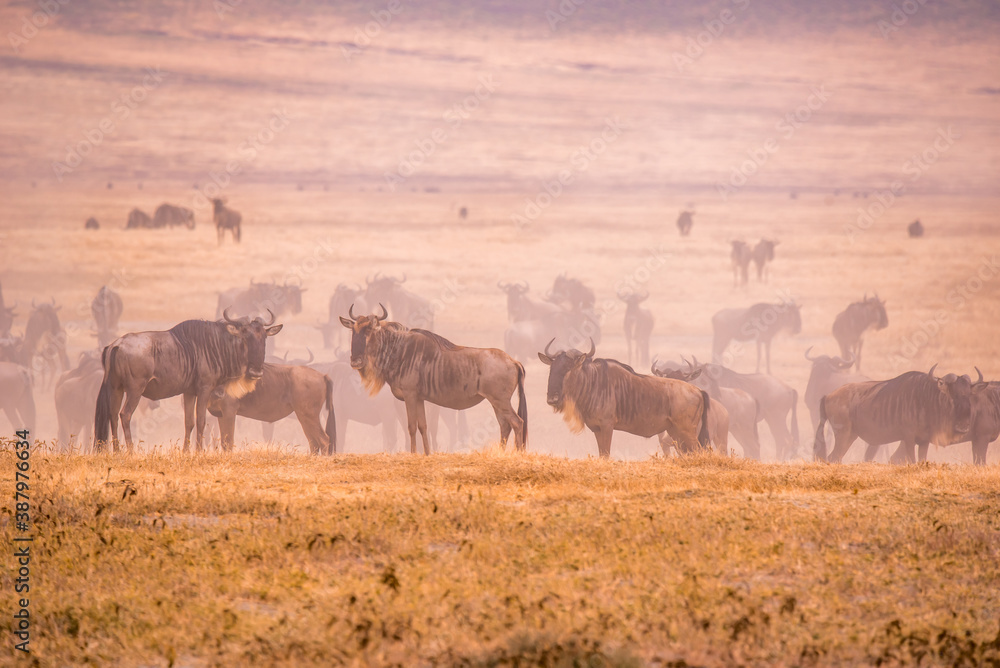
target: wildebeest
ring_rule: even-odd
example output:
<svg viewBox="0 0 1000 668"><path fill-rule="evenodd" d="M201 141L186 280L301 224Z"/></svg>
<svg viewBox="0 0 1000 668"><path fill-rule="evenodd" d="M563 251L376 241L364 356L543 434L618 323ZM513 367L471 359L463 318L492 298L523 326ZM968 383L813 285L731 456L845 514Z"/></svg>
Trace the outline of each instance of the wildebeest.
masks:
<svg viewBox="0 0 1000 668"><path fill-rule="evenodd" d="M639 304L649 298L649 292L645 290L642 294L634 293L625 294L619 293L618 298L627 304L624 316L624 331L627 344L628 363L633 365L633 344L636 350L637 362L643 366L649 363L649 348L650 338L654 324L654 318L652 312L648 309L640 307Z"/></svg>
<svg viewBox="0 0 1000 668"><path fill-rule="evenodd" d="M765 348L767 373L771 374L770 359L771 340L780 332L786 331L793 335L798 334L801 330L800 307L793 302L782 302L777 304L759 303L747 308L723 309L714 314L712 318L713 334L713 362L721 363L722 355L731 341L756 341L757 353L757 364L756 371L760 372L761 346Z"/></svg>
<svg viewBox="0 0 1000 668"><path fill-rule="evenodd" d="M760 443L757 422L762 419L758 403L753 397L744 390L722 386L704 370L704 365L693 365L688 361L686 371L679 364L668 362L654 362L651 368L652 375L682 380L708 392L712 400L719 403L725 408L728 421L728 430L742 447L745 457L760 460Z"/></svg>
<svg viewBox="0 0 1000 668"><path fill-rule="evenodd" d="M364 300L370 306L376 304L385 304L392 313L393 321L408 327L432 330L434 325L434 313L428 300L401 286L407 281L405 273L401 278L389 276L384 276L379 273L372 279L366 279L367 285ZM343 311L337 316L342 317Z"/></svg>
<svg viewBox="0 0 1000 668"><path fill-rule="evenodd" d="M30 432L34 433L36 416L32 390L32 379L29 371L22 366L8 362L0 362L0 406L11 423L13 430L19 430L26 429Z"/></svg>
<svg viewBox="0 0 1000 668"><path fill-rule="evenodd" d="M588 354L575 349L550 354L548 345L538 356L543 363L550 366L547 389L547 403L563 416L572 432L579 433L585 426L593 432L597 441L599 457L610 458L612 433L617 430L648 438L667 431L681 452L692 452L709 444L708 421L711 403L708 394L683 381L638 374L630 367L614 360L594 358L596 349L593 343Z"/></svg>
<svg viewBox="0 0 1000 668"><path fill-rule="evenodd" d="M527 295L530 288L528 282L520 282L512 284L498 281L497 285L499 289L505 292L507 296L507 306L509 323L533 320L543 320L561 312L561 308L557 305L547 301L538 301Z"/></svg>
<svg viewBox="0 0 1000 668"><path fill-rule="evenodd" d="M971 442L972 446L973 464L978 465L985 465L989 444L997 440L1000 435L1000 382L993 381L986 383L986 389L971 395L971 425L969 431L950 444L938 443L938 445L950 445L967 442ZM919 456L921 462L926 460L927 448L921 446ZM978 383L984 383L982 374L977 367Z"/></svg>
<svg viewBox="0 0 1000 668"><path fill-rule="evenodd" d="M270 283L256 283L251 279L249 288L232 288L219 294L217 305L216 319L221 318L224 311L229 308L236 316L257 317L270 310L277 318L287 313L296 314L302 312L302 293L308 289L297 285Z"/></svg>
<svg viewBox="0 0 1000 668"><path fill-rule="evenodd" d="M89 217L85 222L85 229L90 230L96 230L100 228L100 224L95 217Z"/></svg>
<svg viewBox="0 0 1000 668"><path fill-rule="evenodd" d="M812 429L816 429L820 418L819 407L821 398L846 384L871 381L869 377L863 375L849 373L854 363L852 358L845 359L841 357L823 355L811 357L810 353L812 345L805 352L805 358L812 363L811 371L804 396L804 401L810 414Z"/></svg>
<svg viewBox="0 0 1000 668"><path fill-rule="evenodd" d="M183 225L190 229L195 229L195 220L193 211L187 208L164 203L159 206L154 213L153 224L154 227L171 227Z"/></svg>
<svg viewBox="0 0 1000 668"><path fill-rule="evenodd" d="M738 285L747 285L748 281L748 268L753 256L753 252L750 247L745 241L739 240L730 241L731 245L731 261L734 279L734 287Z"/></svg>
<svg viewBox="0 0 1000 668"><path fill-rule="evenodd" d="M91 304L91 311L97 327L98 346L102 349L116 337L119 319L123 311L123 303L119 294L107 286L102 286Z"/></svg>
<svg viewBox="0 0 1000 668"><path fill-rule="evenodd" d="M862 301L852 303L842 312L836 316L833 325L832 332L840 347L842 358L852 357L857 370L861 369L861 350L865 331L871 327L880 330L888 327L888 319L885 307L885 300L880 300L877 294L870 298L866 295Z"/></svg>
<svg viewBox="0 0 1000 668"><path fill-rule="evenodd" d="M966 440L972 424L972 397L988 389L985 382L972 383L967 375L949 374L941 378L933 376L936 365L928 372L911 371L889 380L846 384L823 397L820 403L820 419L814 442L814 455L817 460L840 462L858 437L869 443L867 457L881 445L898 441L900 445L890 459L893 463L915 462L914 445L925 451L929 443L948 444ZM824 427L828 419L834 431L835 443L830 454L826 450Z"/></svg>
<svg viewBox="0 0 1000 668"><path fill-rule="evenodd" d="M758 281L765 280L767 272L767 263L774 261L774 249L780 242L767 239L761 239L754 247L752 253L752 259L755 265L757 272Z"/></svg>
<svg viewBox="0 0 1000 668"><path fill-rule="evenodd" d="M0 289L0 337L8 337L16 315L15 311L17 304L15 301L14 306L8 307L5 305L2 293L2 289Z"/></svg>
<svg viewBox="0 0 1000 668"><path fill-rule="evenodd" d="M196 446L201 451L209 397L216 386L225 385L227 394L239 398L250 392L262 375L265 353L265 339L278 333L283 325L274 325L274 315L266 322L259 318L231 319L227 311L222 322L187 320L166 331L152 331L125 334L106 347L102 356L104 375L95 411L95 451L101 450L109 438L109 431L117 451L117 424L120 416L128 450L132 450L131 418L142 396L156 400L183 394L184 399L185 423L184 450L189 450L191 429L197 426Z"/></svg>
<svg viewBox="0 0 1000 668"><path fill-rule="evenodd" d="M711 363L699 364L695 358L695 366L703 368L702 380L716 382L722 388L732 388L742 390L751 396L758 404L758 419L762 419L768 426L775 442L776 458L783 461L796 455L799 444L799 431L797 417L798 394L795 389L775 377L758 373L748 374L738 373L720 365Z"/></svg>
<svg viewBox="0 0 1000 668"><path fill-rule="evenodd" d="M923 236L925 230L922 224L919 219L918 219L908 225L907 230L910 238L918 238Z"/></svg>
<svg viewBox="0 0 1000 668"><path fill-rule="evenodd" d="M152 219L149 215L137 208L135 208L129 213L127 221L126 229L150 228L154 227Z"/></svg>
<svg viewBox="0 0 1000 668"><path fill-rule="evenodd" d="M493 408L500 427L500 442L503 447L513 429L517 450L525 450L527 443L527 410L524 392L524 367L500 350L458 346L438 335L425 330L410 330L398 323L384 322L389 316L383 305L381 315L355 317L351 308L347 318L341 317L342 324L352 330L351 366L358 371L370 393L374 394L385 384L389 385L394 396L404 402L406 408L411 452L416 453L416 431L420 430L425 454L431 452L424 405L425 401L456 410L471 408L486 399ZM516 389L519 402L517 413L512 408L509 400Z"/></svg>
<svg viewBox="0 0 1000 668"><path fill-rule="evenodd" d="M354 287L344 284L339 284L330 298L329 303L329 313L327 323L317 325L323 336L324 348L333 348L341 339L344 330L337 319L346 312L354 305L363 312L367 310L367 304L364 299L360 286Z"/></svg>
<svg viewBox="0 0 1000 668"><path fill-rule="evenodd" d="M681 237L682 236L688 236L693 225L693 216L694 212L684 210L681 212L676 222Z"/></svg>
<svg viewBox="0 0 1000 668"><path fill-rule="evenodd" d="M551 291L548 297L548 301L558 304L562 304L566 309L580 311L592 309L597 301L594 291L582 283L579 279L568 278L565 273L556 277Z"/></svg>
<svg viewBox="0 0 1000 668"><path fill-rule="evenodd" d="M241 214L226 207L223 199L216 198L211 200L213 204L213 220L217 229L218 244L221 245L226 231L231 231L234 243L239 243L241 239Z"/></svg>
<svg viewBox="0 0 1000 668"><path fill-rule="evenodd" d="M32 312L29 317L25 329L25 333L20 353L20 363L31 368L43 376L51 371L53 375L57 369L68 370L70 365L66 350L66 334L61 325L57 313L61 306L57 306L53 297L52 303L37 304L32 300Z"/></svg>
<svg viewBox="0 0 1000 668"><path fill-rule="evenodd" d="M333 387L330 377L305 366L263 363L263 372L252 391L240 397L235 397L228 393L225 385L219 385L212 391L208 404L208 412L218 418L223 450L228 451L233 447L236 415L272 424L294 412L303 430L313 454L332 454L337 451L336 424L333 403ZM325 407L328 413L325 431L320 421L321 410Z"/></svg>
<svg viewBox="0 0 1000 668"><path fill-rule="evenodd" d="M728 435L731 430L730 417L723 404L711 396L709 397L708 428L709 443L714 446L719 454L729 455L728 442ZM676 447L676 443L667 432L661 432L658 437L664 456L669 456L670 447ZM691 380L701 372L696 372L687 378L678 378L672 375L653 374L656 376L664 378L671 378L692 384Z"/></svg>

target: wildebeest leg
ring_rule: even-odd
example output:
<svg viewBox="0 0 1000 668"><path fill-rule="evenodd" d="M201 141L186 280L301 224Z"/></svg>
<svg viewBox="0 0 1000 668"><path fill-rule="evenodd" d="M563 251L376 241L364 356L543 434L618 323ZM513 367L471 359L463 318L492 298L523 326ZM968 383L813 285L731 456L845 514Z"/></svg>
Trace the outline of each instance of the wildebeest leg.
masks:
<svg viewBox="0 0 1000 668"><path fill-rule="evenodd" d="M423 444L424 454L429 455L432 451L432 447L427 435L427 423L425 407L425 402L419 399L416 404L416 417L417 427L421 436Z"/></svg>
<svg viewBox="0 0 1000 668"><path fill-rule="evenodd" d="M235 412L230 413L226 411L218 419L218 423L220 434L221 450L225 452L229 452L233 450L235 437L235 428L236 416Z"/></svg>
<svg viewBox="0 0 1000 668"><path fill-rule="evenodd" d="M141 391L137 391L133 389L126 394L125 402L121 409L120 414L121 422L127 449L131 455L134 445L131 430L131 422L132 416L142 397Z"/></svg>
<svg viewBox="0 0 1000 668"><path fill-rule="evenodd" d="M417 424L417 409L418 399L407 399L405 402L407 417L407 428L409 436L410 454L416 454L416 437L418 425Z"/></svg>
<svg viewBox="0 0 1000 668"><path fill-rule="evenodd" d="M833 449L828 458L828 462L838 463L842 462L843 457L858 437L854 432L850 424L844 425L835 425L831 423L834 429L835 441Z"/></svg>
<svg viewBox="0 0 1000 668"><path fill-rule="evenodd" d="M425 405L425 414L427 422L427 432L430 438L431 448L433 452L438 452L440 449L439 435L443 409L435 404Z"/></svg>
<svg viewBox="0 0 1000 668"><path fill-rule="evenodd" d="M265 442L272 442L275 427L275 423L269 422L261 422L262 430L262 437Z"/></svg>
<svg viewBox="0 0 1000 668"><path fill-rule="evenodd" d="M524 450L523 435L523 421L512 408L508 400L503 398L495 399L487 397L493 408L500 427L500 446L505 448L511 430L514 430L515 440L515 446L517 450Z"/></svg>
<svg viewBox="0 0 1000 668"><path fill-rule="evenodd" d="M110 435L112 448L117 451L118 443L118 434L119 412L123 401L124 393L122 389L111 387L110 394L108 412L110 419ZM102 447L107 447L108 444L103 444Z"/></svg>
<svg viewBox="0 0 1000 668"><path fill-rule="evenodd" d="M972 440L972 447L973 463L978 466L982 466L986 464L986 459L989 442L988 437L977 437Z"/></svg>
<svg viewBox="0 0 1000 668"><path fill-rule="evenodd" d="M599 455L602 458L609 458L610 456L611 443L613 431L609 426L596 426L591 428L596 438L598 447Z"/></svg>
<svg viewBox="0 0 1000 668"><path fill-rule="evenodd" d="M319 413L308 413L300 411L295 411L295 414L309 443L312 454L326 454L329 450L329 441L323 429L319 419Z"/></svg>
<svg viewBox="0 0 1000 668"><path fill-rule="evenodd" d="M195 408L197 395L191 394L183 394L185 428L184 426L184 436L183 451L188 453L190 446L190 438L191 432L194 428L195 424Z"/></svg>
<svg viewBox="0 0 1000 668"><path fill-rule="evenodd" d="M866 451L864 457L864 462L872 462L875 458L881 446L877 445L867 444Z"/></svg>
<svg viewBox="0 0 1000 668"><path fill-rule="evenodd" d="M670 449L673 444L673 440L668 433L664 431L658 434L658 438L664 457L667 458L670 456Z"/></svg>
<svg viewBox="0 0 1000 668"><path fill-rule="evenodd" d="M197 395L196 412L196 431L195 438L197 452L203 452L203 440L205 428L207 420L207 406L212 388L205 388Z"/></svg>
<svg viewBox="0 0 1000 668"><path fill-rule="evenodd" d="M896 450L890 458L890 463L895 464L912 463L915 461L914 452L914 443L906 440L902 440Z"/></svg>
<svg viewBox="0 0 1000 668"><path fill-rule="evenodd" d="M918 450L918 462L924 462L927 460L927 456L929 447L929 442L917 442Z"/></svg>

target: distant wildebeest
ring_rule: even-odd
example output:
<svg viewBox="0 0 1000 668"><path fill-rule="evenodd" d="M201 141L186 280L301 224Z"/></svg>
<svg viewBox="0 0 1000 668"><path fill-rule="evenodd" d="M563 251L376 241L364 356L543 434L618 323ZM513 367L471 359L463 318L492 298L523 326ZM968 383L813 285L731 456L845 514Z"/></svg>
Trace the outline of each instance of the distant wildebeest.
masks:
<svg viewBox="0 0 1000 668"><path fill-rule="evenodd" d="M805 358L812 363L811 371L804 396L804 401L810 414L812 429L816 429L820 420L819 407L822 397L846 384L872 381L869 377L863 375L850 373L853 363L853 359L823 355L810 357L811 345L805 352Z"/></svg>
<svg viewBox="0 0 1000 668"><path fill-rule="evenodd" d="M99 223L95 217L89 217L85 223L85 229L90 230L96 230L100 228Z"/></svg>
<svg viewBox="0 0 1000 668"><path fill-rule="evenodd" d="M2 289L0 289L0 338L7 338L10 334L10 330L13 324L14 319L16 316L15 310L18 303L15 302L14 306L8 307L5 305L2 293Z"/></svg>
<svg viewBox="0 0 1000 668"><path fill-rule="evenodd" d="M135 208L129 213L127 222L126 229L150 228L154 227L152 219L149 215L137 208Z"/></svg>
<svg viewBox="0 0 1000 668"><path fill-rule="evenodd" d="M779 333L785 331L793 335L800 333L801 329L800 306L792 302L782 302L777 304L759 303L747 308L723 309L712 316L713 334L713 362L721 363L723 353L731 341L743 342L756 340L757 356L756 372L760 372L761 348L765 348L767 373L771 374L770 359L771 340Z"/></svg>
<svg viewBox="0 0 1000 668"><path fill-rule="evenodd" d="M328 376L305 366L263 363L263 372L252 391L238 398L228 393L225 385L219 385L212 391L208 404L208 411L218 419L223 451L231 451L234 443L235 421L237 415L270 424L282 419L294 412L308 441L311 453L332 455L337 451L336 424L333 403L333 389L331 380ZM328 412L325 431L319 419L324 406Z"/></svg>
<svg viewBox="0 0 1000 668"><path fill-rule="evenodd" d="M922 224L919 219L918 219L908 225L907 230L910 238L918 238L923 236L925 230Z"/></svg>
<svg viewBox="0 0 1000 668"><path fill-rule="evenodd" d="M185 226L189 229L195 229L195 223L194 212L190 209L184 207L176 206L164 203L159 206L154 213L153 224L157 228L166 227Z"/></svg>
<svg viewBox="0 0 1000 668"><path fill-rule="evenodd" d="M405 273L401 278L389 276L384 276L379 273L372 279L366 279L367 287L364 296L365 303L371 306L375 304L385 304L392 313L393 321L408 327L433 330L434 322L434 314L430 301L401 286L407 281ZM342 313L337 317L342 317Z"/></svg>
<svg viewBox="0 0 1000 668"><path fill-rule="evenodd" d="M182 394L184 398L185 423L184 450L189 450L191 430L197 426L196 443L199 452L202 448L208 402L212 391L223 384L228 395L239 398L251 391L262 375L265 353L265 339L278 333L283 325L274 325L274 315L266 322L259 318L233 320L226 311L221 322L187 320L166 331L152 331L125 334L106 347L102 356L104 375L95 412L95 451L100 451L111 436L116 450L118 441L117 428L120 416L128 450L132 450L131 418L142 396L157 400Z"/></svg>
<svg viewBox="0 0 1000 668"><path fill-rule="evenodd" d="M98 346L102 349L116 337L119 320L123 311L123 303L119 294L107 286L102 286L91 304L91 311L96 324L98 341Z"/></svg>
<svg viewBox="0 0 1000 668"><path fill-rule="evenodd" d="M779 461L791 458L797 454L800 438L797 417L798 394L795 389L775 377L758 373L750 374L738 373L718 364L699 364L695 358L695 366L704 368L702 379L715 382L722 388L732 388L742 390L755 399L758 405L758 419L762 419L768 426L775 442L776 457Z"/></svg>
<svg viewBox="0 0 1000 668"><path fill-rule="evenodd" d="M217 305L216 319L221 318L224 311L230 309L234 315L256 317L270 310L277 317L290 313L294 315L302 312L302 293L308 289L297 285L270 283L256 283L251 279L249 288L232 288L219 294Z"/></svg>
<svg viewBox="0 0 1000 668"><path fill-rule="evenodd" d="M687 453L709 445L708 421L711 401L707 393L681 381L638 374L630 367L614 360L594 358L596 348L592 343L590 352L586 353L573 349L552 354L548 346L538 354L540 360L550 367L547 388L547 403L562 415L573 433L579 433L585 425L595 434L600 458L610 457L613 432L617 430L648 438L667 432L680 451Z"/></svg>
<svg viewBox="0 0 1000 668"><path fill-rule="evenodd" d="M833 324L832 332L841 349L841 358L853 358L856 369L860 371L863 337L866 330L873 326L876 331L888 327L888 319L885 307L885 300L880 300L877 294L869 299L866 294L864 300L850 304L844 311L837 315Z"/></svg>
<svg viewBox="0 0 1000 668"><path fill-rule="evenodd" d="M62 306L56 306L54 298L51 303L36 304L32 299L32 311L26 324L24 337L20 353L20 363L31 368L40 376L50 378L42 384L47 387L59 370L68 370L70 365L66 349L66 334L61 325L57 313Z"/></svg>
<svg viewBox="0 0 1000 668"><path fill-rule="evenodd" d="M566 309L581 311L594 308L596 301L596 297L594 291L582 283L579 279L568 278L565 273L558 276L554 281L553 287L548 297L548 301L563 305Z"/></svg>
<svg viewBox="0 0 1000 668"><path fill-rule="evenodd" d="M226 231L231 231L234 243L239 243L241 239L241 214L226 207L223 199L216 198L211 200L213 204L213 220L217 229L218 244L221 245Z"/></svg>
<svg viewBox="0 0 1000 668"><path fill-rule="evenodd" d="M774 248L781 242L765 239L761 239L754 247L752 253L752 259L756 268L758 281L762 281L766 279L767 271L767 264L774 260Z"/></svg>
<svg viewBox="0 0 1000 668"><path fill-rule="evenodd" d="M24 361L21 356L21 352L23 347L23 337L16 337L8 333L5 337L0 337L0 361L5 361L19 364L25 367Z"/></svg>
<svg viewBox="0 0 1000 668"><path fill-rule="evenodd" d="M547 301L538 301L527 295L530 288L528 282L520 282L511 284L500 281L496 284L499 289L505 292L507 296L507 306L509 322L517 322L531 320L541 320L563 311L559 306Z"/></svg>
<svg viewBox="0 0 1000 668"><path fill-rule="evenodd" d="M758 403L752 396L743 390L722 386L705 371L702 365L695 366L688 362L686 371L679 364L667 362L654 362L651 368L653 375L681 380L688 382L707 392L712 400L721 404L726 410L728 418L728 430L741 446L745 457L760 460L760 443L757 422L762 419Z"/></svg>
<svg viewBox="0 0 1000 668"><path fill-rule="evenodd" d="M748 281L748 269L753 256L753 252L750 247L745 241L739 240L730 241L731 245L731 261L734 279L734 287L740 285L747 285Z"/></svg>
<svg viewBox="0 0 1000 668"><path fill-rule="evenodd" d="M354 287L344 284L339 284L335 290L329 301L328 318L327 322L316 326L323 334L324 348L329 349L334 348L342 339L344 329L339 322L338 318L348 311L352 304L363 312L367 310L367 302L364 301L363 292L360 286Z"/></svg>
<svg viewBox="0 0 1000 668"><path fill-rule="evenodd" d="M398 323L384 322L389 315L381 304L382 316L353 316L353 308L349 310L349 318L341 317L341 323L352 331L351 366L358 371L370 393L375 394L385 384L389 385L394 396L405 402L411 452L416 453L416 432L420 431L425 454L430 454L431 444L428 439L424 401L457 410L471 408L486 399L493 408L500 427L500 442L503 447L513 429L517 450L525 450L527 442L527 410L524 392L524 367L500 350L458 346L438 335L425 330L410 330ZM517 413L511 407L510 398L516 389L519 402Z"/></svg>
<svg viewBox="0 0 1000 668"><path fill-rule="evenodd" d="M36 415L32 391L32 379L29 371L22 366L9 362L0 362L0 406L6 415L12 426L12 430L21 430L26 429L33 434L29 436L34 439L35 419Z"/></svg>
<svg viewBox="0 0 1000 668"><path fill-rule="evenodd" d="M464 220L466 219L468 215L468 211L467 207L462 206L459 210L459 217Z"/></svg>
<svg viewBox="0 0 1000 668"><path fill-rule="evenodd" d="M967 375L949 374L941 378L933 376L936 365L928 372L911 371L889 380L846 384L823 397L820 403L820 420L814 442L814 455L817 460L840 462L858 437L869 443L865 458L869 460L880 445L899 441L900 445L889 460L894 463L915 462L914 445L919 446L924 453L929 443L948 444L966 440L972 424L972 396L987 390L987 384L983 382L972 383ZM835 439L833 450L828 454L826 450L824 427L827 419L833 428Z"/></svg>
<svg viewBox="0 0 1000 668"><path fill-rule="evenodd" d="M693 216L694 212L684 210L681 213L676 222L679 231L681 236L688 236L693 225Z"/></svg>
<svg viewBox="0 0 1000 668"><path fill-rule="evenodd" d="M639 304L649 298L648 290L641 294L633 293L626 294L618 293L618 298L627 304L624 316L624 331L627 344L628 363L633 365L633 344L636 350L637 363L643 367L649 363L649 349L650 339L654 323L653 313L648 309L640 307Z"/></svg>

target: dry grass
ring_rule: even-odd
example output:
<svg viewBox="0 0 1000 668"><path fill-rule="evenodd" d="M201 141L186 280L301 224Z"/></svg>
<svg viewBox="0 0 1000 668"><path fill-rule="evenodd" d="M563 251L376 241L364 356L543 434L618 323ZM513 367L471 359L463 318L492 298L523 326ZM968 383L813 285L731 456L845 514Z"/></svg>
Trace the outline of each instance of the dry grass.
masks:
<svg viewBox="0 0 1000 668"><path fill-rule="evenodd" d="M43 664L202 665L629 665L842 665L884 661L890 664L967 665L999 662L1000 574L1000 470L945 465L887 466L769 465L709 456L630 463L487 452L423 457L341 456L327 459L255 450L228 456L69 457L34 454L35 535L32 607L34 656ZM11 609L12 577L7 570L0 581L0 606ZM8 542L13 532L5 512L0 536ZM0 467L11 470L14 457L5 449Z"/></svg>

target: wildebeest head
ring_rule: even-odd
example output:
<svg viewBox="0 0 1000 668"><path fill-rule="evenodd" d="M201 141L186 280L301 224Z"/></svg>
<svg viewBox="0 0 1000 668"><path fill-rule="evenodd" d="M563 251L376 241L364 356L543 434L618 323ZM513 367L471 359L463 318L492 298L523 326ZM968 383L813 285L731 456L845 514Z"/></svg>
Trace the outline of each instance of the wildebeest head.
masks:
<svg viewBox="0 0 1000 668"><path fill-rule="evenodd" d="M226 201L224 198L214 198L210 200L213 204L213 213L217 214L224 210Z"/></svg>
<svg viewBox="0 0 1000 668"><path fill-rule="evenodd" d="M774 261L774 248L781 242L764 238L758 244L763 250L763 254L767 261Z"/></svg>
<svg viewBox="0 0 1000 668"><path fill-rule="evenodd" d="M384 306L380 303L379 305L382 311L382 315L364 315L356 317L353 314L353 304L349 310L349 317L340 316L341 324L352 331L350 364L353 369L360 370L364 368L368 341L381 326L382 322L388 318L388 314Z"/></svg>
<svg viewBox="0 0 1000 668"><path fill-rule="evenodd" d="M538 353L538 357L542 362L550 367L547 390L547 403L558 411L563 410L565 397L563 391L563 386L566 375L571 371L582 366L586 360L592 359L596 351L596 347L591 339L591 352L586 353L573 349L558 352L554 355L550 354L549 349L555 339L553 338L546 346L543 352Z"/></svg>
<svg viewBox="0 0 1000 668"><path fill-rule="evenodd" d="M635 306L649 298L649 292L644 290L641 294L633 291L623 292L618 292L617 295L619 299L631 306Z"/></svg>
<svg viewBox="0 0 1000 668"><path fill-rule="evenodd" d="M688 370L674 367L672 364L664 362L658 362L654 360L651 366L651 372L654 376L684 381L685 382L691 382L701 376L703 369L702 365L694 366L691 362L687 362Z"/></svg>
<svg viewBox="0 0 1000 668"><path fill-rule="evenodd" d="M505 292L510 299L525 294L529 291L529 285L527 282L507 283L502 281L498 281L497 285L499 289Z"/></svg>
<svg viewBox="0 0 1000 668"><path fill-rule="evenodd" d="M813 364L813 370L821 369L828 372L838 372L850 370L854 363L854 357L852 354L848 360L838 356L819 355L814 357L809 354L813 346L810 346L804 353L805 358Z"/></svg>
<svg viewBox="0 0 1000 668"><path fill-rule="evenodd" d="M988 384L980 380L973 384L968 375L958 376L952 373L940 378L934 376L935 365L927 374L935 381L941 394L938 399L943 407L951 406L953 411L953 430L955 434L966 434L971 427L971 397L987 388Z"/></svg>
<svg viewBox="0 0 1000 668"><path fill-rule="evenodd" d="M565 302L572 308L580 309L593 307L596 301L595 293L578 279L568 278L565 274L561 274L554 280L553 287L547 299L551 302L556 303Z"/></svg>
<svg viewBox="0 0 1000 668"><path fill-rule="evenodd" d="M875 323L875 329L880 330L888 327L888 319L885 306L886 300L880 300L877 293L869 299L866 295L863 303L871 315L872 319Z"/></svg>
<svg viewBox="0 0 1000 668"><path fill-rule="evenodd" d="M390 276L383 276L380 272L375 275L374 279L370 279L366 278L367 287L365 297L369 304L380 303L391 303L394 291L402 286L400 285L406 281L405 273L401 278Z"/></svg>
<svg viewBox="0 0 1000 668"><path fill-rule="evenodd" d="M245 317L234 319L229 316L228 309L223 312L224 322L229 334L242 340L247 352L247 368L246 377L255 382L262 377L266 353L265 349L267 337L275 335L282 330L283 324L274 325L275 315L269 310L269 321L265 322L260 317L252 319Z"/></svg>

